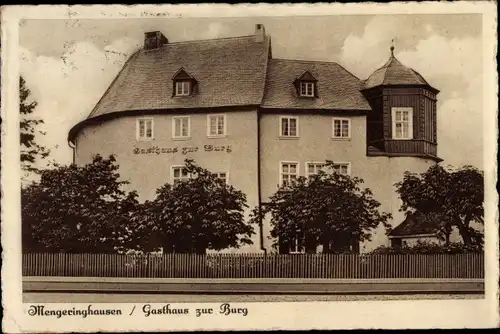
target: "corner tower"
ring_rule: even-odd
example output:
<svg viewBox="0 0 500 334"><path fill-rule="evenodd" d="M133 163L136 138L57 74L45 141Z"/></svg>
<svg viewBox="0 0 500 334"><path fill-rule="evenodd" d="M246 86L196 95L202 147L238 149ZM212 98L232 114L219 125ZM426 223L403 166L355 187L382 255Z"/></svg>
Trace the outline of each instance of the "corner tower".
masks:
<svg viewBox="0 0 500 334"><path fill-rule="evenodd" d="M365 80L362 91L373 111L367 116L367 152L368 156L413 157L420 157L440 161L437 155L437 136L436 105L438 90L434 88L416 71L403 65L394 57L394 47L391 45L391 56L385 65L378 69Z"/></svg>

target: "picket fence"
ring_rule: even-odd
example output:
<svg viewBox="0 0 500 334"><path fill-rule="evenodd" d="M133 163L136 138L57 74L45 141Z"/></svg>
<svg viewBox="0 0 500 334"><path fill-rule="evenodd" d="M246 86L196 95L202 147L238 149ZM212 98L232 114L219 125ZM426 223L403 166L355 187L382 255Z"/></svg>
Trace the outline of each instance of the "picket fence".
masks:
<svg viewBox="0 0 500 334"><path fill-rule="evenodd" d="M456 254L392 254L388 255L326 254L265 255L259 254L212 254L202 255L192 254L134 255L112 254L70 254L66 253L44 254L29 254L23 254L23 276L64 276L87 277L141 277L176 278L326 278L349 279L378 278L484 278L484 256L480 253Z"/></svg>

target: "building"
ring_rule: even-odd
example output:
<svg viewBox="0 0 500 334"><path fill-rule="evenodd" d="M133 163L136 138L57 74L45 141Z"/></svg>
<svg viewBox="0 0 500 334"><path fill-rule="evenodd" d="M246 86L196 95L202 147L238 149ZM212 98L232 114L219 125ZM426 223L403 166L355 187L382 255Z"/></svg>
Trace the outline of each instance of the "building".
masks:
<svg viewBox="0 0 500 334"><path fill-rule="evenodd" d="M316 172L326 159L336 161L339 171L361 177L382 205L381 209L393 214L395 225L405 218L399 211L400 203L393 185L402 179L404 171L422 172L440 160L437 155L436 116L436 96L438 92L417 72L404 66L394 57L392 48L388 61L363 82L337 63L273 58L270 38L261 24L257 24L253 35L240 37L170 43L161 32L146 32L143 47L131 56L88 117L70 130L68 140L74 151L74 161L78 164L89 163L94 154L116 155L122 177L130 181L130 187L138 191L142 200L151 199L160 185L187 177L182 171L183 160L189 157L246 193L250 209L267 200L277 189L280 183ZM253 246L241 250L248 252L270 249L269 226L264 222L255 238ZM361 245L361 250L369 250L388 241L383 229L375 233L371 242Z"/></svg>
<svg viewBox="0 0 500 334"><path fill-rule="evenodd" d="M391 231L388 235L391 247L395 248L408 247L414 246L420 242L443 245L450 243L464 243L457 226L447 226L438 214L424 214L417 212L407 214L405 219ZM484 226L479 222L472 222L471 227L475 230L484 233Z"/></svg>
<svg viewBox="0 0 500 334"><path fill-rule="evenodd" d="M428 217L418 212L413 213L408 213L404 221L392 230L389 234L390 243L393 248L400 248L406 246L412 247L419 242L423 242L440 244L444 244L446 240L451 241L450 238L452 231L450 230L447 237L445 231L444 224L440 224L439 220L434 217Z"/></svg>

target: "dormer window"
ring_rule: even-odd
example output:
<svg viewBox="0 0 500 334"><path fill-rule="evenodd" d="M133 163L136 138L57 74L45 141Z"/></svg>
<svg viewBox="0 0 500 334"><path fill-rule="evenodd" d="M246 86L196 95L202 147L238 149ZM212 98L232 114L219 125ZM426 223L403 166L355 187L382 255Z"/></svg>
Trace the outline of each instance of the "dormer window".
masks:
<svg viewBox="0 0 500 334"><path fill-rule="evenodd" d="M190 95L190 81L184 80L180 80L175 82L175 95L178 96L186 96Z"/></svg>
<svg viewBox="0 0 500 334"><path fill-rule="evenodd" d="M315 88L314 90L315 83L313 82L301 82L300 85L300 95L304 97L314 97L315 93L314 95Z"/></svg>
<svg viewBox="0 0 500 334"><path fill-rule="evenodd" d="M304 71L300 76L295 79L294 84L296 88L298 97L311 98L317 97L317 79L308 71Z"/></svg>
<svg viewBox="0 0 500 334"><path fill-rule="evenodd" d="M195 78L191 75L183 68L180 68L177 72L172 79L174 83L173 86L173 97L184 97L189 96L194 94L197 86L197 82Z"/></svg>

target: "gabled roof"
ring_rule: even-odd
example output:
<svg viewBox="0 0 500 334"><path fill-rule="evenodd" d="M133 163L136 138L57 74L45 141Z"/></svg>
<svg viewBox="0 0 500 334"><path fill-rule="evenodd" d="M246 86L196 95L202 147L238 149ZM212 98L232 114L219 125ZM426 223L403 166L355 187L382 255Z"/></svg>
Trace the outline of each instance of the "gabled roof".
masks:
<svg viewBox="0 0 500 334"><path fill-rule="evenodd" d="M432 234L437 235L443 223L438 219L436 215L427 215L417 212L415 213L408 213L404 221L390 232L389 237L400 237L420 235L425 235Z"/></svg>
<svg viewBox="0 0 500 334"><path fill-rule="evenodd" d="M172 78L172 80L195 80L195 79L191 74L187 73L183 67L181 67L175 74Z"/></svg>
<svg viewBox="0 0 500 334"><path fill-rule="evenodd" d="M317 80L308 69L301 74L301 75L297 77L295 81L317 81Z"/></svg>
<svg viewBox="0 0 500 334"><path fill-rule="evenodd" d="M325 62L281 59L269 59L267 74L265 93L262 104L262 108L307 109L355 110L363 111L367 111L371 110L370 106L360 91L362 87L362 82L357 78L338 64L333 62ZM306 72L307 70L317 81L317 92L318 96L314 99L302 99L297 96L297 92L294 84L294 80Z"/></svg>
<svg viewBox="0 0 500 334"><path fill-rule="evenodd" d="M391 56L384 66L378 69L369 76L369 78L364 81L364 89L368 89L379 86L404 85L419 85L431 87L429 84L419 73L412 69L405 66L391 54Z"/></svg>
<svg viewBox="0 0 500 334"><path fill-rule="evenodd" d="M216 107L260 104L263 96L269 45L269 39L259 43L252 36L183 42L165 44L161 48L153 50L140 50L132 56L89 116L90 118L109 113L133 110L142 110L199 107ZM177 99L169 94L172 90L172 76L181 68L197 79L200 86L198 94L190 99Z"/></svg>
<svg viewBox="0 0 500 334"><path fill-rule="evenodd" d="M255 35L239 37L168 43L156 49L147 50L141 49L132 55L87 118L73 127L69 132L68 141L72 142L80 129L87 123L101 117L114 117L121 113L128 113L132 111L160 111L166 109L198 108L256 106L261 104L264 92L267 63L270 51L270 39L267 35L262 42L256 41ZM172 95L174 82L172 78L180 69L197 80L197 94L187 97L179 98Z"/></svg>

